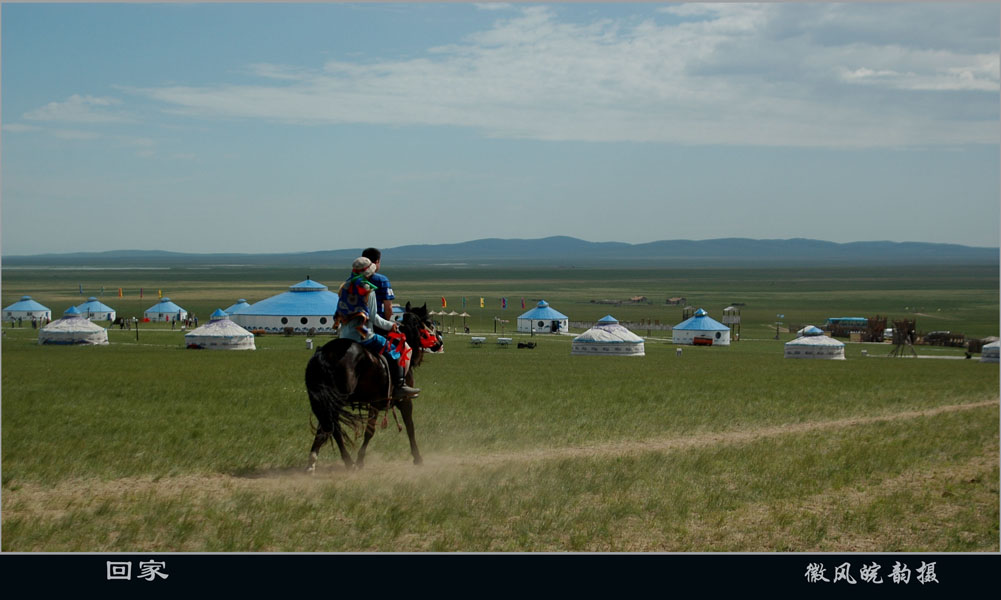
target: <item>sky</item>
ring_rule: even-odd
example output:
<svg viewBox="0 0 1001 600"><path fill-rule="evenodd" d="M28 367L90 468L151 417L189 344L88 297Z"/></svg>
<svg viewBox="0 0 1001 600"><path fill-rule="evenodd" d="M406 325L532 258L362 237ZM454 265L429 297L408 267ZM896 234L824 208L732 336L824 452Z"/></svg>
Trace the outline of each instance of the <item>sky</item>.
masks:
<svg viewBox="0 0 1001 600"><path fill-rule="evenodd" d="M565 235L596 242L724 238L920 241L998 247L1001 234L1001 82L1001 8L997 3L767 4L580 3L4 4L0 7L0 253L7 255L136 249L207 253L276 253Z"/></svg>

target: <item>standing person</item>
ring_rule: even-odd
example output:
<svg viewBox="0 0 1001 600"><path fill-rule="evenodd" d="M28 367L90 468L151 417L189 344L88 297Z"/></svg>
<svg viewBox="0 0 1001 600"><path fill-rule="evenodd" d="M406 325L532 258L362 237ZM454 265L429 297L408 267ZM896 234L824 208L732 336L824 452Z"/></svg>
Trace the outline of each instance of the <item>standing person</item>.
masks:
<svg viewBox="0 0 1001 600"><path fill-rule="evenodd" d="M375 285L376 301L378 311L380 316L387 321L393 321L392 301L395 297L389 279L384 275L379 272L381 265L381 251L373 247L364 249L361 257L368 258L375 266L375 271L368 279L371 283ZM375 332L385 336L386 330L377 327Z"/></svg>
<svg viewBox="0 0 1001 600"><path fill-rule="evenodd" d="M393 386L393 398L400 399L406 396L415 397L421 390L406 385L402 366L398 362L399 356L394 356L385 337L372 331L369 326L377 327L386 331L398 331L398 325L381 317L377 309L375 287L368 279L375 273L376 265L367 257L359 257L352 263L352 274L340 287L338 294L339 299L335 319L339 325L338 337L358 341L369 351L377 355L382 354L386 355Z"/></svg>

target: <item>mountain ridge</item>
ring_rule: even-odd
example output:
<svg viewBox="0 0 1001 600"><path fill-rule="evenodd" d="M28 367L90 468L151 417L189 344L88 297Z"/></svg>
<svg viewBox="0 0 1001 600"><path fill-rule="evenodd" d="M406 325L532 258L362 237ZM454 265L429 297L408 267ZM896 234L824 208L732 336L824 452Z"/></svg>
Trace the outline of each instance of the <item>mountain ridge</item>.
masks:
<svg viewBox="0 0 1001 600"><path fill-rule="evenodd" d="M1001 252L997 247L978 247L949 243L870 241L841 243L805 238L774 239L722 238L707 240L674 239L632 244L624 242L592 242L568 236L552 236L532 239L506 238L485 238L456 243L434 244L415 244L383 248L383 255L394 264L428 265L440 261L484 264L537 263L541 266L557 263L570 266L613 265L653 266L658 263L689 263L703 265L745 265L762 262L772 265L789 264L831 264L998 263ZM248 262L265 266L328 264L332 261L348 261L361 253L361 248L278 253L190 253L156 250L114 250L110 251L3 256L4 266L23 266L105 264L217 264L221 261Z"/></svg>

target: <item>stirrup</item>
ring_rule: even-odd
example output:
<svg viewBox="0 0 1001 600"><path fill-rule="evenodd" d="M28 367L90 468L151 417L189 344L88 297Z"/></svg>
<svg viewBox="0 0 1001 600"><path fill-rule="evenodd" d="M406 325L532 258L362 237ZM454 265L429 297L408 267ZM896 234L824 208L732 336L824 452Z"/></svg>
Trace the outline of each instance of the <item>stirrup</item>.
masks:
<svg viewBox="0 0 1001 600"><path fill-rule="evenodd" d="M402 398L407 397L414 398L418 396L421 390L418 388L411 388L405 384L402 384L394 386L393 395L394 398Z"/></svg>

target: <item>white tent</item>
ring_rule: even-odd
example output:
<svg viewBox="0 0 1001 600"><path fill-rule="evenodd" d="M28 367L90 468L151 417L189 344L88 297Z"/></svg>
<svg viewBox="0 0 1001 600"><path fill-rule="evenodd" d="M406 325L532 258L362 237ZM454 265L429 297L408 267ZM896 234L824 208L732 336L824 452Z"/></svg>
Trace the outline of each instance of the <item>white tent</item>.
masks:
<svg viewBox="0 0 1001 600"><path fill-rule="evenodd" d="M824 359L829 360L845 360L844 343L833 338L823 335L823 331L813 325L801 329L802 335L784 345L784 358Z"/></svg>
<svg viewBox="0 0 1001 600"><path fill-rule="evenodd" d="M1001 342L993 342L983 346L981 352L981 362L985 362L996 363L1001 362L1001 358L999 358L999 351L1001 351Z"/></svg>
<svg viewBox="0 0 1001 600"><path fill-rule="evenodd" d="M87 301L77 306L77 308L84 317L90 320L101 320L114 321L116 314L115 310L99 301L97 297L89 297Z"/></svg>
<svg viewBox="0 0 1001 600"><path fill-rule="evenodd" d="M645 356L644 340L619 323L614 317L608 315L597 322L595 326L574 338L571 347L571 355L633 356Z"/></svg>
<svg viewBox="0 0 1001 600"><path fill-rule="evenodd" d="M517 318L517 332L553 333L567 332L569 327L569 318L552 308L545 300L540 300L536 307L524 313Z"/></svg>
<svg viewBox="0 0 1001 600"><path fill-rule="evenodd" d="M253 334L230 320L224 311L218 309L211 315L209 323L200 326L185 335L185 343L187 348L194 349L256 350Z"/></svg>
<svg viewBox="0 0 1001 600"><path fill-rule="evenodd" d="M675 326L672 331L672 344L728 346L730 342L730 328L712 319L704 309L699 308L692 317Z"/></svg>
<svg viewBox="0 0 1001 600"><path fill-rule="evenodd" d="M43 327L39 333L39 344L76 345L108 345L108 339L107 330L84 318L76 307L71 307L65 311L63 318L54 321Z"/></svg>

